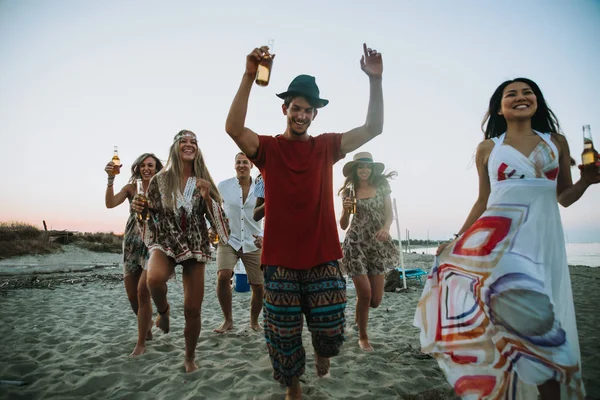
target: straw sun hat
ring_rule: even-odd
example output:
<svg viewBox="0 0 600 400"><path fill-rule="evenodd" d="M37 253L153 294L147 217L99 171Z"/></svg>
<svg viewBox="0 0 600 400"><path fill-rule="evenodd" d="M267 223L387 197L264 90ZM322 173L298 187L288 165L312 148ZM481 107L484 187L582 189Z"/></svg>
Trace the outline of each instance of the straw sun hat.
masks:
<svg viewBox="0 0 600 400"><path fill-rule="evenodd" d="M343 168L343 174L346 178L351 172L354 166L358 164L370 164L372 169L372 173L376 175L382 174L385 168L385 164L378 162L374 162L371 153L367 152L360 152L355 154L352 161L346 163Z"/></svg>

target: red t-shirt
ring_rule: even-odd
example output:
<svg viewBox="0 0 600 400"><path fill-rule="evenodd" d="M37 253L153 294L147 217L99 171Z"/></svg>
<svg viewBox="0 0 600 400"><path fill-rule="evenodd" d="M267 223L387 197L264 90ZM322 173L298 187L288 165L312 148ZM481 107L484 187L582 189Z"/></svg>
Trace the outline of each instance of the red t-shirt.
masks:
<svg viewBox="0 0 600 400"><path fill-rule="evenodd" d="M345 156L341 151L342 134L329 133L312 137L307 141L291 141L280 135L275 137L259 135L259 146L257 155L251 160L261 171L265 186L265 224L262 257L262 264L278 266L298 270L304 270L342 257L334 210L333 181L333 164Z"/></svg>

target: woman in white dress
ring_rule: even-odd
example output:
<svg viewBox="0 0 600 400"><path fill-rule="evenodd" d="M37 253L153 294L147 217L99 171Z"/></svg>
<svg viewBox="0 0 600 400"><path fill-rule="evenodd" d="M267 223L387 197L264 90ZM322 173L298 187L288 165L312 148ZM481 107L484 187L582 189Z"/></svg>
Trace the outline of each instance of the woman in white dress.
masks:
<svg viewBox="0 0 600 400"><path fill-rule="evenodd" d="M557 202L566 207L576 202L590 185L600 180L598 174L587 169L581 180L573 184L570 169L572 161L566 139L560 132L559 124L553 112L549 109L537 84L529 79L518 78L501 84L492 95L483 125L485 140L477 147L476 162L479 178L479 196L455 240L439 247L435 265L430 273L416 312L414 324L421 329L421 350L434 356L458 396L468 399L536 399L538 390L542 399L584 399L585 393L581 376L580 353L563 231Z"/></svg>

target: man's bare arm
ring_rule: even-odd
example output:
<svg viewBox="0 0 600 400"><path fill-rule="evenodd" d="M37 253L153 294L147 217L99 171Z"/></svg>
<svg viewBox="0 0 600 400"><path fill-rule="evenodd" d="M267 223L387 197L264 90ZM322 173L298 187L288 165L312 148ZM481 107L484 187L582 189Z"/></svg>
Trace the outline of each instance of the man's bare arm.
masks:
<svg viewBox="0 0 600 400"><path fill-rule="evenodd" d="M268 53L268 47L264 46L263 47L254 49L246 58L246 68L236 95L230 107L225 126L225 130L243 152L249 157L253 157L257 154L259 143L259 139L257 134L245 126L249 95L254 81L259 63L263 56Z"/></svg>
<svg viewBox="0 0 600 400"><path fill-rule="evenodd" d="M373 49L367 48L366 44L363 44L363 48L364 54L361 60L361 69L368 75L370 84L370 95L366 121L364 125L353 129L343 134L341 145L341 150L344 155L357 149L378 135L383 132L384 112L382 81L383 64L381 54Z"/></svg>

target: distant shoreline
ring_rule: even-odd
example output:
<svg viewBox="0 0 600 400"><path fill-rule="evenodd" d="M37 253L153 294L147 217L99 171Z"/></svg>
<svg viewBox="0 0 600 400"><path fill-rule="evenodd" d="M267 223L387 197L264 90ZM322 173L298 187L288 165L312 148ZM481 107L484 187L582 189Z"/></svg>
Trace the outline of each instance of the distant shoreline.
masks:
<svg viewBox="0 0 600 400"><path fill-rule="evenodd" d="M121 263L110 262L108 263L68 263L62 266L43 264L17 264L13 265L7 264L0 264L0 279L16 279L23 278L28 279L33 276L42 275L49 279L53 275L61 276L71 274L81 274L93 272L99 272L106 274L122 275ZM586 265L569 265L570 270L583 268L596 269L599 267L593 267Z"/></svg>

